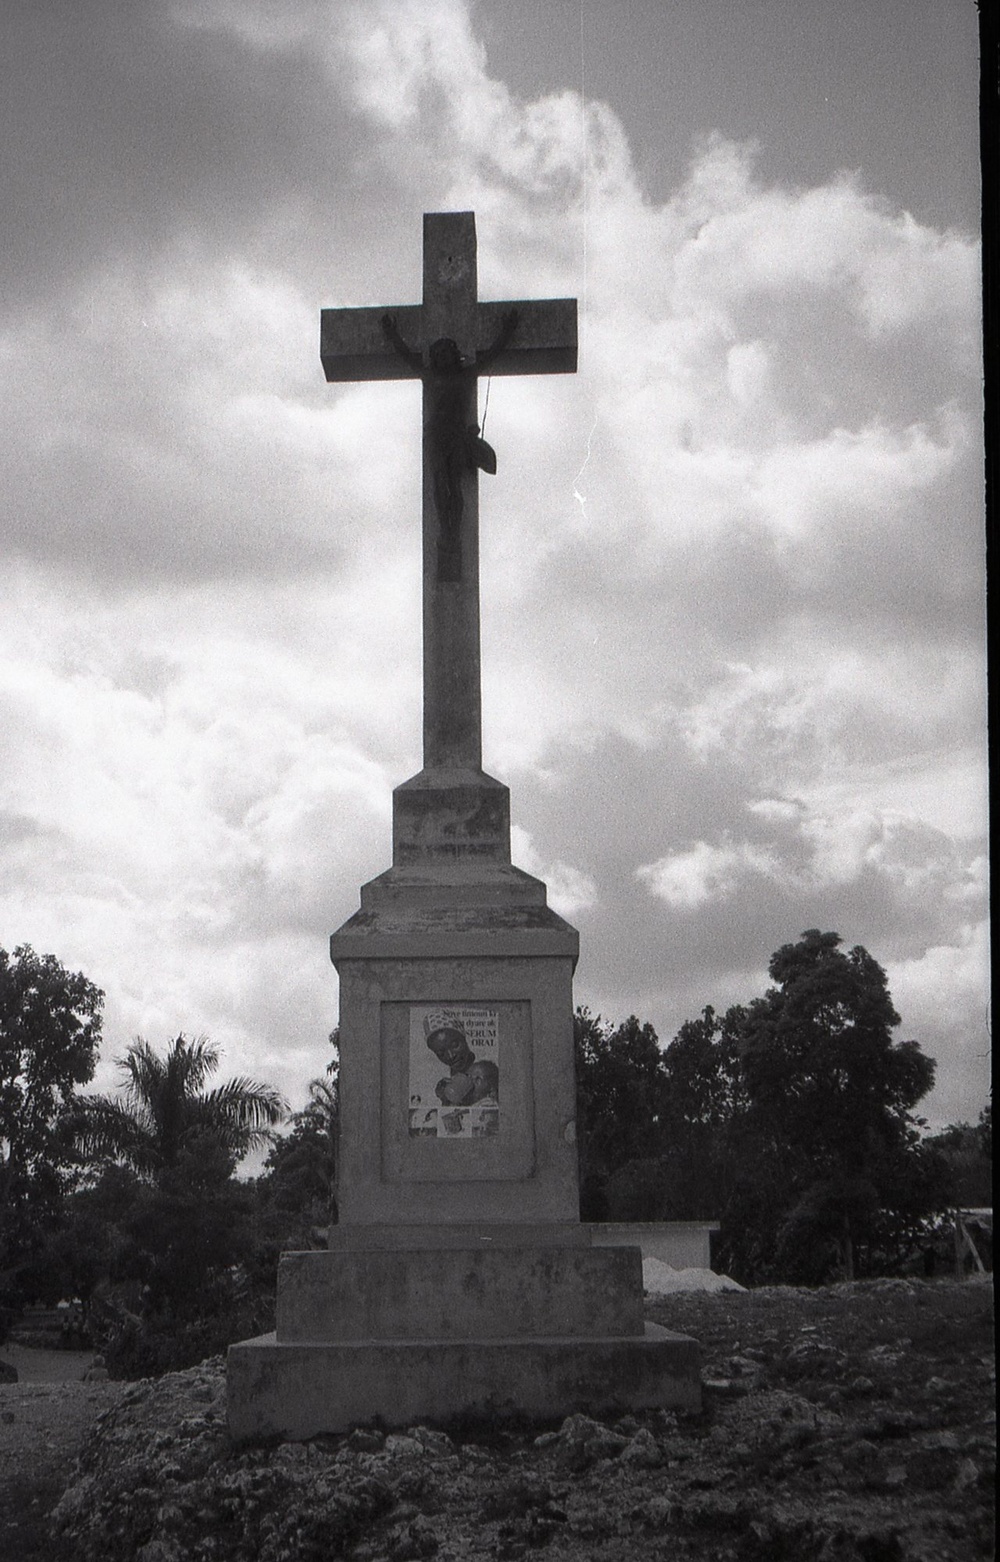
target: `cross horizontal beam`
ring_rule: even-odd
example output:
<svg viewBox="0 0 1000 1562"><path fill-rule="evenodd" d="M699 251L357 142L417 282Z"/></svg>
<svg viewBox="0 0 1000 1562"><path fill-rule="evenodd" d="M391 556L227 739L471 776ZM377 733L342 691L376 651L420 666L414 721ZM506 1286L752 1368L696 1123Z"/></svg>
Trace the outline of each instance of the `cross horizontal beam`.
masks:
<svg viewBox="0 0 1000 1562"><path fill-rule="evenodd" d="M577 368L577 301L573 298L503 302L480 301L476 314L476 356L484 355L500 335L504 315L515 309L519 321L509 340L483 371L492 375L571 373ZM408 305L395 308L329 308L321 310L321 359L327 382L418 378L420 373L401 358L383 331L382 321L387 313L392 315L402 338L423 356L429 344L424 338L422 305Z"/></svg>

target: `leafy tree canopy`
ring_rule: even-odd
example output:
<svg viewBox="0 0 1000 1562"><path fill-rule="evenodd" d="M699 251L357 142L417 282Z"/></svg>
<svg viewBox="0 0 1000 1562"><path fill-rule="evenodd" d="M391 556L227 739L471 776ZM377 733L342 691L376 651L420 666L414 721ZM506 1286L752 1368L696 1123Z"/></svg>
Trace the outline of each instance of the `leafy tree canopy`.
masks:
<svg viewBox="0 0 1000 1562"><path fill-rule="evenodd" d="M718 1131L748 1104L742 1066L742 1040L747 1011L736 1005L721 1017L708 1005L697 1020L685 1022L662 1056L667 1088L666 1116L672 1140L689 1139L694 1134Z"/></svg>
<svg viewBox="0 0 1000 1562"><path fill-rule="evenodd" d="M302 1110L291 1115L289 1131L275 1138L266 1160L262 1188L277 1207L297 1216L304 1225L325 1226L336 1216L334 1199L339 1101L337 1070L334 1064L327 1076L310 1081L308 1102Z"/></svg>
<svg viewBox="0 0 1000 1562"><path fill-rule="evenodd" d="M39 956L26 944L9 953L0 948L0 1290L9 1289L52 1218L76 1163L72 1141L65 1128L66 1111L77 1086L86 1083L93 1075L100 1036L103 993L82 974L67 971L54 955Z"/></svg>
<svg viewBox="0 0 1000 1562"><path fill-rule="evenodd" d="M992 1203L992 1158L991 1105L987 1104L982 1110L975 1126L964 1121L949 1126L924 1140L925 1145L940 1155L948 1167L952 1181L952 1195L954 1203L964 1208L989 1207Z"/></svg>
<svg viewBox="0 0 1000 1562"><path fill-rule="evenodd" d="M53 955L38 956L29 946L20 946L11 954L0 948L0 1154L3 1165L12 1171L29 1172L48 1159L52 1149L55 1124L76 1086L87 1082L93 1075L100 1036L103 993L82 974L68 972Z"/></svg>
<svg viewBox="0 0 1000 1562"><path fill-rule="evenodd" d="M736 1262L757 1273L770 1271L791 1279L820 1279L835 1271L852 1279L861 1241L866 1265L893 1263L912 1242L921 1222L944 1196L944 1167L938 1158L918 1153L920 1120L911 1111L933 1085L935 1066L914 1041L895 1042L892 1033L899 1023L882 966L860 945L844 952L839 934L811 929L775 952L768 967L775 985L747 1006L740 1023L740 1062L746 1105L734 1122L730 1145L742 1173L727 1210L728 1239Z"/></svg>
<svg viewBox="0 0 1000 1562"><path fill-rule="evenodd" d="M92 1163L92 1185L75 1198L63 1246L51 1250L53 1267L77 1274L89 1287L91 1322L113 1373L140 1374L186 1365L248 1331L242 1313L256 1242L254 1188L232 1175L241 1156L271 1141L271 1131L287 1110L276 1090L242 1075L211 1087L220 1052L204 1038L189 1040L180 1033L162 1055L140 1037L118 1061L123 1085L121 1095L81 1097L73 1122L78 1148ZM95 1223L104 1230L97 1263L83 1264L80 1243ZM271 1324L259 1318L256 1333Z"/></svg>
<svg viewBox="0 0 1000 1562"><path fill-rule="evenodd" d="M881 1147L905 1144L914 1126L909 1112L933 1085L935 1066L915 1041L893 1042L891 1031L901 1023L890 998L885 971L862 946L843 953L839 934L805 931L798 943L782 946L773 956L768 970L777 985L749 1005L742 1026L741 1064L749 1105L760 1128L805 1154L812 1165L855 1170Z"/></svg>
<svg viewBox="0 0 1000 1562"><path fill-rule="evenodd" d="M605 1188L609 1178L629 1161L655 1156L661 1145L661 1125L667 1101L661 1050L654 1028L632 1016L616 1027L580 1007L574 1019L577 1078L577 1115L582 1171L581 1210L585 1219L608 1219Z"/></svg>

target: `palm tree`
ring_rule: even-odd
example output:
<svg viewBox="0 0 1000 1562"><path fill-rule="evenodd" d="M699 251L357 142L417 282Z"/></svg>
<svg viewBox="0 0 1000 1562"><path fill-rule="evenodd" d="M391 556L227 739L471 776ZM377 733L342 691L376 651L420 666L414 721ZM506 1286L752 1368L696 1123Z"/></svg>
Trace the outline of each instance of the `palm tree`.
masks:
<svg viewBox="0 0 1000 1562"><path fill-rule="evenodd" d="M124 1097L93 1096L81 1098L76 1128L77 1148L86 1159L106 1159L126 1164L144 1180L157 1185L176 1168L184 1153L208 1145L224 1156L231 1170L243 1156L269 1142L269 1130L287 1114L287 1104L275 1089L241 1075L207 1091L204 1082L219 1066L219 1051L203 1037L190 1041L179 1033L162 1058L140 1036L116 1062L123 1072Z"/></svg>

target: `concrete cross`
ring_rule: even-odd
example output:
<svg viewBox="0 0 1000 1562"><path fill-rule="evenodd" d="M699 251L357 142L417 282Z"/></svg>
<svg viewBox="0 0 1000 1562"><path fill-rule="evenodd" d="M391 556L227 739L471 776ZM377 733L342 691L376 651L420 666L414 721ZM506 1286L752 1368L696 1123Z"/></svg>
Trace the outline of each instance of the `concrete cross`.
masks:
<svg viewBox="0 0 1000 1562"><path fill-rule="evenodd" d="M423 385L423 641L425 770L481 770L481 711L478 532L478 470L496 471L495 455L479 434L477 376L575 372L577 355L576 299L555 299L503 303L478 301L476 232L473 212L424 214L422 304L393 308L324 309L321 313L321 359L328 382L420 377Z"/></svg>

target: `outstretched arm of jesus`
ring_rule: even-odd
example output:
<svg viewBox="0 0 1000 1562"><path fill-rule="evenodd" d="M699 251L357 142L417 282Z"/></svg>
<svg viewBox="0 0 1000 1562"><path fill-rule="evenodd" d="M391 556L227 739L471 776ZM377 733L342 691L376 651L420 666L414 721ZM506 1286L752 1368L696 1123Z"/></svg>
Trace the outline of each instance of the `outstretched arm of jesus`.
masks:
<svg viewBox="0 0 1000 1562"><path fill-rule="evenodd" d="M399 332L395 317L388 313L382 316L381 323L383 332L399 356L403 358L406 363L419 374L423 372L423 362L420 354L408 346Z"/></svg>
<svg viewBox="0 0 1000 1562"><path fill-rule="evenodd" d="M481 353L477 353L476 362L477 371L488 367L508 345L519 323L519 313L515 308L505 312L502 318L500 331L491 346Z"/></svg>

